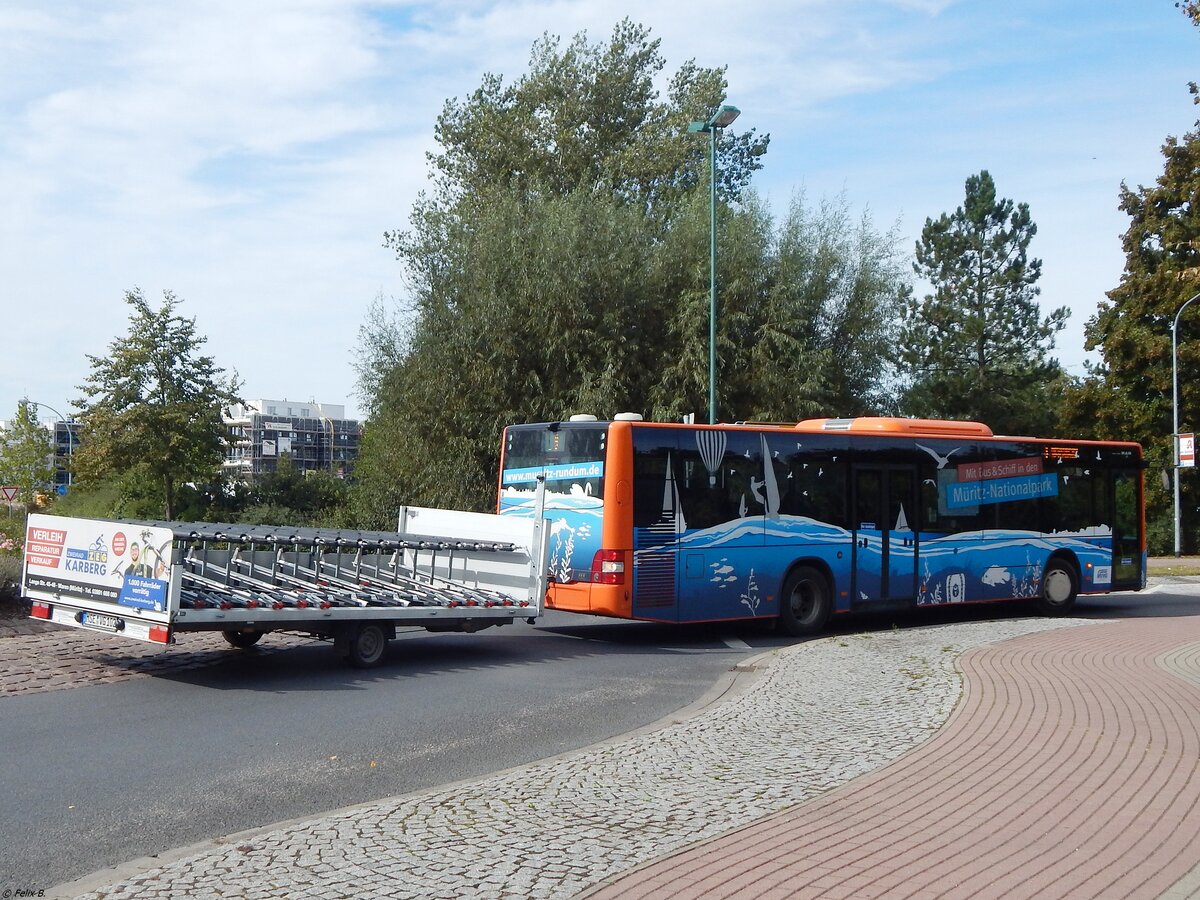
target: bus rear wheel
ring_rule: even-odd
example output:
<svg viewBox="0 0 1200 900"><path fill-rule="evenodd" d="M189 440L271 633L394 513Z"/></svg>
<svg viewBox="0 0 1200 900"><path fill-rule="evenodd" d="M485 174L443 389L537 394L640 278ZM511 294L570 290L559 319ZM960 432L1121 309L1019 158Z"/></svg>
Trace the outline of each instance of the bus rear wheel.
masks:
<svg viewBox="0 0 1200 900"><path fill-rule="evenodd" d="M1074 567L1068 562L1062 559L1050 559L1043 574L1041 595L1037 602L1039 611L1046 615L1061 615L1071 610L1076 601L1078 589L1078 576Z"/></svg>
<svg viewBox="0 0 1200 900"><path fill-rule="evenodd" d="M793 570L785 580L781 598L779 621L782 628L789 635L798 637L817 633L824 627L832 611L832 599L829 584L823 573L811 566L802 566Z"/></svg>

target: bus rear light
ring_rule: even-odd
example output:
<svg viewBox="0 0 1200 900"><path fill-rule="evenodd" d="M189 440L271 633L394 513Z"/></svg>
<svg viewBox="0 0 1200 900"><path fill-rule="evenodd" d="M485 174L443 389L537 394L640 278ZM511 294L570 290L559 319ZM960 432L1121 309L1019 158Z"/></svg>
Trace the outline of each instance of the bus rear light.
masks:
<svg viewBox="0 0 1200 900"><path fill-rule="evenodd" d="M30 617L35 618L48 620L52 618L52 607L47 603L36 602L31 605Z"/></svg>
<svg viewBox="0 0 1200 900"><path fill-rule="evenodd" d="M171 643L171 636L169 627L160 625L152 625L149 630L149 639L154 642L165 644Z"/></svg>
<svg viewBox="0 0 1200 900"><path fill-rule="evenodd" d="M600 550L595 555L592 566L592 579L594 583L616 585L625 584L625 552L620 550Z"/></svg>

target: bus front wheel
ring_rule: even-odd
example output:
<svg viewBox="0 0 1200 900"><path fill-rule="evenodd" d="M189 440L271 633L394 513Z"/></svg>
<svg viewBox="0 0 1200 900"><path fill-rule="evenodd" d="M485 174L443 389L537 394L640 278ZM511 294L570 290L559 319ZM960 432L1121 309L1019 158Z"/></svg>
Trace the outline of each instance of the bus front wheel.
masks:
<svg viewBox="0 0 1200 900"><path fill-rule="evenodd" d="M1078 576L1073 566L1063 559L1050 559L1043 574L1041 595L1038 599L1038 609L1045 615L1061 615L1071 610L1075 603L1078 590Z"/></svg>
<svg viewBox="0 0 1200 900"><path fill-rule="evenodd" d="M827 622L832 610L831 590L827 579L817 568L802 565L791 572L785 582L782 593L779 620L784 631L791 636L805 636L819 632Z"/></svg>

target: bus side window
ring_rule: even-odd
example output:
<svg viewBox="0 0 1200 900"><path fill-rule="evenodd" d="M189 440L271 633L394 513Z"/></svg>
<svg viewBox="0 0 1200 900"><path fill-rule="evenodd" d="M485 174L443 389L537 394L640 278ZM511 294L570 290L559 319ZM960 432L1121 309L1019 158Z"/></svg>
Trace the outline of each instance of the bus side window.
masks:
<svg viewBox="0 0 1200 900"><path fill-rule="evenodd" d="M663 499L669 460L673 463L673 457L677 452L672 441L655 442L654 438L659 437L658 433L650 429L638 430L633 457L633 506L635 527L648 527L658 522L663 514Z"/></svg>
<svg viewBox="0 0 1200 900"><path fill-rule="evenodd" d="M846 465L842 462L828 460L818 467L815 477L810 482L810 496L815 497L813 517L828 524L846 528L848 524L846 514L847 492Z"/></svg>
<svg viewBox="0 0 1200 900"><path fill-rule="evenodd" d="M845 451L821 447L813 449L797 448L795 440L792 436L776 436L771 440L772 461L780 496L780 514L808 518L842 528L847 527L847 487Z"/></svg>
<svg viewBox="0 0 1200 900"><path fill-rule="evenodd" d="M920 527L922 531L936 532L941 530L938 506L938 490L936 481L929 477L929 472L923 472L920 487L920 502L921 512Z"/></svg>
<svg viewBox="0 0 1200 900"><path fill-rule="evenodd" d="M1107 515L1108 504L1100 495L1103 483L1098 471L1084 464L1061 464L1056 467L1058 478L1058 496L1045 499L1045 508L1052 516L1057 526L1054 530L1058 532L1084 532L1093 527L1112 524L1102 520L1111 517Z"/></svg>
<svg viewBox="0 0 1200 900"><path fill-rule="evenodd" d="M946 469L940 470L931 465L922 465L920 471L923 524L923 530L939 535L961 534L981 531L992 526L995 520L994 505L951 508L948 503L948 489L956 480L954 472Z"/></svg>

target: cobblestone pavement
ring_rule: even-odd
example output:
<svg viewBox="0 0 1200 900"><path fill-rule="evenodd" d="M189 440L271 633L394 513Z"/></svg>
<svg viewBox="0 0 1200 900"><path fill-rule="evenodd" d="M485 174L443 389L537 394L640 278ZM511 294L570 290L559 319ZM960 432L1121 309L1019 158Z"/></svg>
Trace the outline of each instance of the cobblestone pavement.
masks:
<svg viewBox="0 0 1200 900"><path fill-rule="evenodd" d="M23 621L8 620L11 637L0 634L0 699L5 697L106 683L212 665L226 659L231 650L222 636L215 632L181 634L176 644L168 649L155 644L28 619ZM256 652L273 652L313 640L305 636L271 634L256 648Z"/></svg>
<svg viewBox="0 0 1200 900"><path fill-rule="evenodd" d="M685 720L675 721L596 747L469 782L371 804L280 827L237 835L175 853L171 862L145 860L59 888L55 893L95 898L222 897L405 897L438 898L567 897L645 862L812 799L892 761L922 744L946 722L961 693L956 661L965 650L985 643L1085 622L1033 620L985 622L826 638L773 651L761 660L767 666L747 688Z"/></svg>

